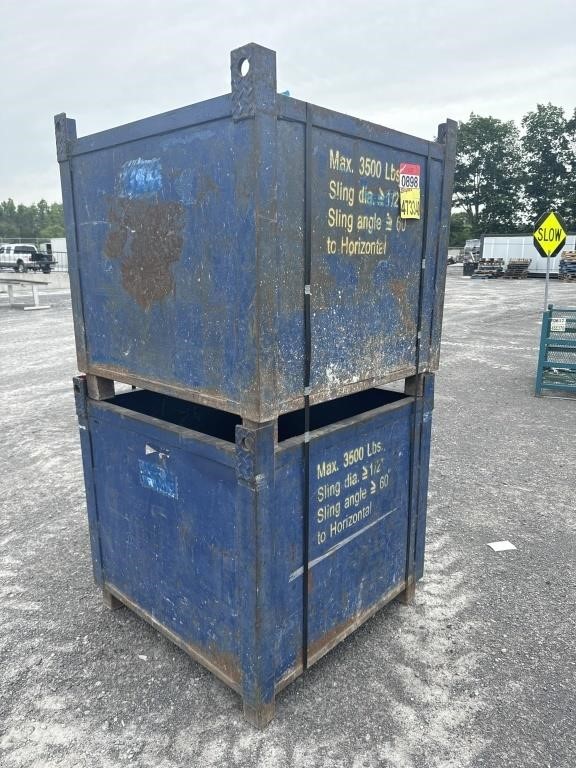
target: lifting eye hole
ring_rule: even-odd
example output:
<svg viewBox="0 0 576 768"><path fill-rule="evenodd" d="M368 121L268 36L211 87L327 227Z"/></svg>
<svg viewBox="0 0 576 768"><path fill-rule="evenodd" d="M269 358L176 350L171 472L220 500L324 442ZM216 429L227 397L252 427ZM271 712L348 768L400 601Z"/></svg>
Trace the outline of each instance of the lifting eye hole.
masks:
<svg viewBox="0 0 576 768"><path fill-rule="evenodd" d="M240 60L238 67L239 72L242 77L244 77L248 74L250 67L250 63L248 59L244 58Z"/></svg>

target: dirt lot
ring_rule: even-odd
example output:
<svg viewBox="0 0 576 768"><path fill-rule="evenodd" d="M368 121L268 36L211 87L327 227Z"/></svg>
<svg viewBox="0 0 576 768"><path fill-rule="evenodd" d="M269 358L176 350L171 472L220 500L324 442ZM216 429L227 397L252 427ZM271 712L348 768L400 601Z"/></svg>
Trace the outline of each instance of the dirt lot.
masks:
<svg viewBox="0 0 576 768"><path fill-rule="evenodd" d="M239 697L128 611L107 612L92 580L78 439L71 386L75 363L70 297L64 290L50 294L52 309L34 314L5 309L6 297L0 296L0 759L1 768L48 767L74 768L247 766L261 768L572 768L576 763L576 514L574 510L576 400L534 398L533 389L543 289L542 281L474 281L461 277L461 267L452 267L448 282L441 371L438 377L430 487L427 569L415 609L392 603L278 697L276 718L265 732L257 732L243 722ZM576 306L576 286L552 284L551 301ZM486 543L505 538L513 542L518 550L495 554Z"/></svg>

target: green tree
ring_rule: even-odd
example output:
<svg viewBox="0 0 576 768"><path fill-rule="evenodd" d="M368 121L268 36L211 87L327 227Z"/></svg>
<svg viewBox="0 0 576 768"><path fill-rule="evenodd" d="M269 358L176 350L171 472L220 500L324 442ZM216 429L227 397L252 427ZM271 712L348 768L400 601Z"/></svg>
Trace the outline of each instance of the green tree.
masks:
<svg viewBox="0 0 576 768"><path fill-rule="evenodd" d="M64 237L65 235L64 226L57 224L48 224L39 231L38 236L39 238L48 240L52 238Z"/></svg>
<svg viewBox="0 0 576 768"><path fill-rule="evenodd" d="M16 219L16 207L12 199L9 199L0 203L0 237L4 239L8 238L19 237L19 228Z"/></svg>
<svg viewBox="0 0 576 768"><path fill-rule="evenodd" d="M20 237L36 237L37 227L37 212L36 205L27 206L23 204L19 204L16 209L16 219L20 232Z"/></svg>
<svg viewBox="0 0 576 768"><path fill-rule="evenodd" d="M565 201L565 210L566 224L572 231L576 230L576 108L571 118L567 123L567 133L569 144L569 159L571 175L571 179L568 183L568 188Z"/></svg>
<svg viewBox="0 0 576 768"><path fill-rule="evenodd" d="M50 204L43 200L29 206L22 204L16 205L11 198L0 203L0 239L23 238L40 238L63 237L65 233L64 227L63 206L59 203Z"/></svg>
<svg viewBox="0 0 576 768"><path fill-rule="evenodd" d="M472 227L468 220L468 215L464 212L454 212L451 216L449 246L452 247L463 246L466 240L472 237Z"/></svg>
<svg viewBox="0 0 576 768"><path fill-rule="evenodd" d="M62 204L54 203L49 206L47 206L45 219L38 236L42 238L64 237L65 233L64 224L63 208Z"/></svg>
<svg viewBox="0 0 576 768"><path fill-rule="evenodd" d="M571 145L569 121L565 117L564 110L549 103L546 105L538 104L535 111L527 113L521 120L524 131L522 142L525 158L525 174L524 185L528 216L533 223L543 211L554 209L568 219L573 219L573 211L567 203L571 195L571 191L574 157L574 150Z"/></svg>
<svg viewBox="0 0 576 768"><path fill-rule="evenodd" d="M504 122L492 117L482 117L473 113L468 121L460 123L459 128L454 185L454 205L465 213L472 237L484 233L514 231L521 225L523 217L522 194L522 156L519 132L513 121Z"/></svg>

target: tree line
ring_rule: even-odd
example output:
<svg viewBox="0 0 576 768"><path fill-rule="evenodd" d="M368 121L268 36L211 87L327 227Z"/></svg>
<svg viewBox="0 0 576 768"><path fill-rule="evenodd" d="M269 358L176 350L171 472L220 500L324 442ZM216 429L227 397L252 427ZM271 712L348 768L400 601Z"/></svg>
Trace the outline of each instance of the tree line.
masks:
<svg viewBox="0 0 576 768"><path fill-rule="evenodd" d="M479 237L483 233L507 233L530 232L538 216L547 209L555 209L562 215L569 230L576 230L576 109L571 117L566 117L563 108L548 104L538 106L523 117L519 128L514 121L505 121L472 113L468 121L459 122L450 241L451 246L461 246L467 238ZM0 239L64 237L63 206L59 203L48 204L44 199L29 206L14 203L12 198L0 203Z"/></svg>
<svg viewBox="0 0 576 768"><path fill-rule="evenodd" d="M523 117L519 128L513 121L504 121L471 113L469 121L459 123L450 241L450 245L461 245L465 239L477 237L486 233L531 232L539 214L554 208L563 218L569 230L576 230L576 108L572 117L567 117L563 109L550 104L538 106Z"/></svg>
<svg viewBox="0 0 576 768"><path fill-rule="evenodd" d="M15 204L11 198L0 203L0 238L9 240L17 238L38 239L64 237L65 233L63 213L63 207L61 203L48 203L43 199L31 205Z"/></svg>

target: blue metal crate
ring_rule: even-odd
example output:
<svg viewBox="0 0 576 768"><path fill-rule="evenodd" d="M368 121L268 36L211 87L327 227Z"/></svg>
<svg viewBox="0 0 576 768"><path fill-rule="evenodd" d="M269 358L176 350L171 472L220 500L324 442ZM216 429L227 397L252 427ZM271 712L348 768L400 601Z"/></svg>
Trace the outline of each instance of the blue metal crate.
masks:
<svg viewBox="0 0 576 768"><path fill-rule="evenodd" d="M93 376L119 381L223 409L258 422L304 406L306 357L305 296L309 295L311 349L310 402L320 402L438 367L455 142L455 123L440 125L437 142L430 142L277 94L275 53L253 44L231 52L231 94L78 139L74 121L59 114L55 119L64 202L79 369ZM402 219L399 214L399 174L403 162L419 167L422 207L420 219ZM310 278L305 277L306 249L310 252ZM249 62L249 72L242 76L240 63Z"/></svg>
<svg viewBox="0 0 576 768"><path fill-rule="evenodd" d="M397 594L411 601L416 580L422 575L434 369L438 366L455 142L455 123L440 125L437 142L426 141L276 94L275 53L250 44L231 53L232 94L80 139L72 119L56 116L56 134L64 200L78 364L86 376L75 379L95 577L109 606L128 605L240 693L248 719L262 726L273 716L275 694ZM421 218L400 216L400 168L421 182ZM405 394L376 387L405 378ZM134 391L116 395L114 381L135 385Z"/></svg>
<svg viewBox="0 0 576 768"><path fill-rule="evenodd" d="M247 427L237 416L153 392L136 390L103 402L88 398L85 376L75 379L95 579L103 587L108 605L127 605L241 694L247 718L262 726L273 716L275 694L395 596L408 589L422 575L433 386L433 375L424 375L416 397L375 388L313 407L310 412L310 517L304 512L306 446L301 412L287 414L275 422Z"/></svg>

